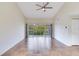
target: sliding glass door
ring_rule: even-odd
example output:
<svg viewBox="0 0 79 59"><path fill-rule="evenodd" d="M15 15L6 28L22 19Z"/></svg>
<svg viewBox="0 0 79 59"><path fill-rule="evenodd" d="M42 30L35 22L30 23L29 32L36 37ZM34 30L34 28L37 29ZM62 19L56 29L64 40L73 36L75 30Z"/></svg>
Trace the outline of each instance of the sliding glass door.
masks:
<svg viewBox="0 0 79 59"><path fill-rule="evenodd" d="M43 51L45 51L51 49L51 41L52 31L51 27L52 29L51 25L43 25L35 24L37 25L33 24L35 25L28 25L28 50L31 51L38 51L36 52L40 51L38 52Z"/></svg>

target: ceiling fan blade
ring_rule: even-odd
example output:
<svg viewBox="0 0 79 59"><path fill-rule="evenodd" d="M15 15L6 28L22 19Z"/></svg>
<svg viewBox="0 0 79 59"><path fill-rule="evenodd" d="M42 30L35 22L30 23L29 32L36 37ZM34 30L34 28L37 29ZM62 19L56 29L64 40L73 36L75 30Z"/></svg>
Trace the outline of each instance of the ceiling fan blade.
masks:
<svg viewBox="0 0 79 59"><path fill-rule="evenodd" d="M38 8L40 9L35 9L37 10L41 10L43 8Z"/></svg>
<svg viewBox="0 0 79 59"><path fill-rule="evenodd" d="M43 6L45 7L50 3L48 2Z"/></svg>
<svg viewBox="0 0 79 59"><path fill-rule="evenodd" d="M45 7L45 9L52 9L54 7Z"/></svg>
<svg viewBox="0 0 79 59"><path fill-rule="evenodd" d="M41 7L43 7L41 5L37 4L36 5L36 6Z"/></svg>

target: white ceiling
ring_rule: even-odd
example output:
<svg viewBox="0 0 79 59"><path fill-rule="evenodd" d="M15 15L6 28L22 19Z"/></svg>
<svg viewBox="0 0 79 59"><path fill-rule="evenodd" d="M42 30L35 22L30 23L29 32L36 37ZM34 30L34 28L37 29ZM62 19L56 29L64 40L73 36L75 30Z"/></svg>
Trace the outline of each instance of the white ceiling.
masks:
<svg viewBox="0 0 79 59"><path fill-rule="evenodd" d="M25 17L30 18L51 18L57 13L64 3L62 2L50 2L50 4L48 6L52 7L51 6L53 7L53 9L47 9L45 13L43 10L39 10L37 11L36 9L40 8L34 4L38 4L42 5L42 3L40 2L20 2L18 3L17 3L19 7L23 13Z"/></svg>

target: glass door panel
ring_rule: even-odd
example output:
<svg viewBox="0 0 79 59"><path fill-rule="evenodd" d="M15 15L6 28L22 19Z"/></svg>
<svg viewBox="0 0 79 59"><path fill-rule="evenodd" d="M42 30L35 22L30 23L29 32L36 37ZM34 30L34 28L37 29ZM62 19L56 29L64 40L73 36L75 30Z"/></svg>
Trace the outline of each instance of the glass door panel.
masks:
<svg viewBox="0 0 79 59"><path fill-rule="evenodd" d="M51 26L49 25L29 25L28 28L28 50L33 51L38 51L36 52L40 51L38 52L42 51L45 51L50 49L51 47Z"/></svg>

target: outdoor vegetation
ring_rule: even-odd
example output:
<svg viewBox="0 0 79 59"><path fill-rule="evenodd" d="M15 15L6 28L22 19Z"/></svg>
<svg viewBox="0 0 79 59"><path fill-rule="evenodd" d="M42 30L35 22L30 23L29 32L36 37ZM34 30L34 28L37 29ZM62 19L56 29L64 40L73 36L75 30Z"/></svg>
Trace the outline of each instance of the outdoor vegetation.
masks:
<svg viewBox="0 0 79 59"><path fill-rule="evenodd" d="M30 31L29 32L30 35L44 35L45 32L47 28L47 26L42 26L38 25L40 26L31 26L29 27Z"/></svg>

